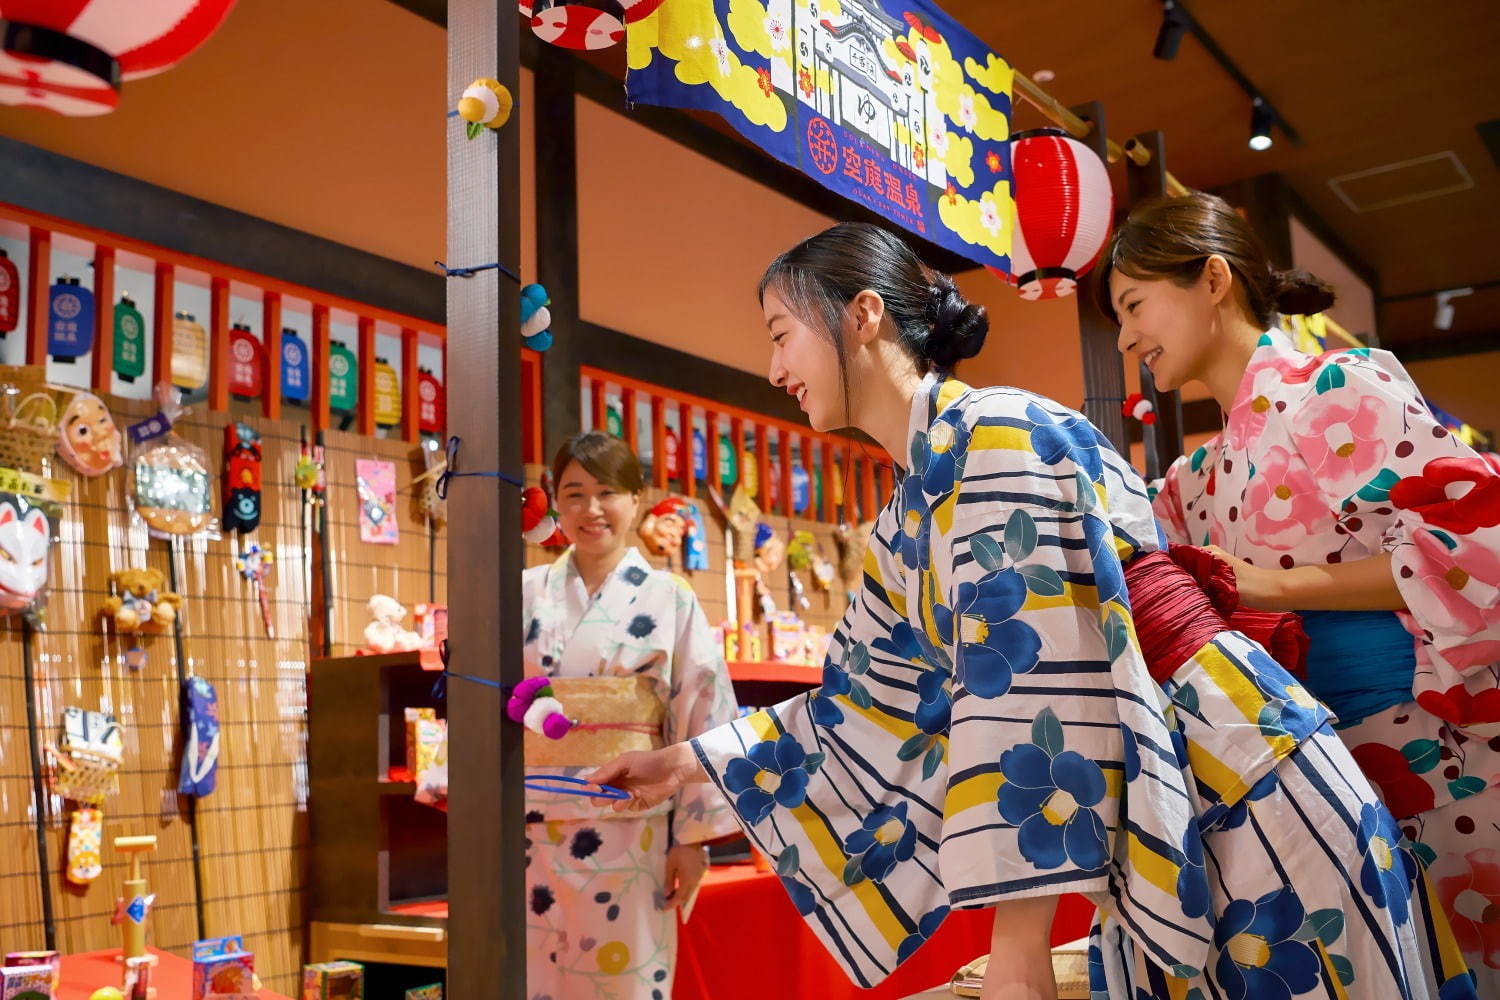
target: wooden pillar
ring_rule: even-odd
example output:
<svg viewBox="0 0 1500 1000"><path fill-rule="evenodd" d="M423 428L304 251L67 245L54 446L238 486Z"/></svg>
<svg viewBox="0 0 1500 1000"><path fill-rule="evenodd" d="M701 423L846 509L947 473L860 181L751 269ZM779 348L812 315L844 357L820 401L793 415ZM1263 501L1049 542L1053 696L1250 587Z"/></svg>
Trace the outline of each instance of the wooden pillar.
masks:
<svg viewBox="0 0 1500 1000"><path fill-rule="evenodd" d="M690 499L696 497L696 476L694 450L694 408L688 404L680 402L678 408L680 418L681 434L679 456L681 467L681 486L683 494Z"/></svg>
<svg viewBox="0 0 1500 1000"><path fill-rule="evenodd" d="M1160 478L1183 449L1183 421L1180 397L1176 391L1159 391L1149 370L1143 363L1139 368L1142 395L1152 403L1157 415L1156 423L1142 427L1145 462L1145 476L1148 481ZM1145 167L1126 159L1126 173L1129 204L1132 206L1166 193L1166 171L1164 138L1160 130L1138 134L1134 139L1152 155Z"/></svg>
<svg viewBox="0 0 1500 1000"><path fill-rule="evenodd" d="M834 500L835 491L834 480L837 473L834 458L834 451L831 438L822 436L819 443L821 467L822 497L822 519L827 523L837 523L837 510Z"/></svg>
<svg viewBox="0 0 1500 1000"><path fill-rule="evenodd" d="M94 334L91 364L91 386L95 393L104 394L112 391L114 315L116 250L112 247L96 243L94 259L94 281L95 313Z"/></svg>
<svg viewBox="0 0 1500 1000"><path fill-rule="evenodd" d="M705 482L707 491L722 491L724 487L719 472L722 459L719 432L719 416L714 410L706 410L705 415Z"/></svg>
<svg viewBox="0 0 1500 1000"><path fill-rule="evenodd" d="M596 376L590 380L590 421L591 429L600 432L607 432L607 411L606 384L603 379Z"/></svg>
<svg viewBox="0 0 1500 1000"><path fill-rule="evenodd" d="M401 332L401 415L400 432L403 439L414 444L420 441L420 422L419 333L415 329L403 328ZM442 379L446 380L446 375L442 375Z"/></svg>
<svg viewBox="0 0 1500 1000"><path fill-rule="evenodd" d="M171 383L175 310L175 273L173 265L159 261L155 263L154 276L153 337L151 378L153 386Z"/></svg>
<svg viewBox="0 0 1500 1000"><path fill-rule="evenodd" d="M330 427L330 377L329 368L331 343L329 310L326 305L314 304L312 308L311 379L310 403L314 430L322 431Z"/></svg>
<svg viewBox="0 0 1500 1000"><path fill-rule="evenodd" d="M765 513L769 514L773 512L769 436L769 431L765 424L755 424L758 498L760 509Z"/></svg>
<svg viewBox="0 0 1500 1000"><path fill-rule="evenodd" d="M639 455L639 438L637 418L637 394L635 389L627 386L622 388L621 401L622 436L633 452Z"/></svg>
<svg viewBox="0 0 1500 1000"><path fill-rule="evenodd" d="M733 416L730 421L731 427L731 446L733 450L733 467L735 471L735 482L728 487L732 492L732 488L745 480L745 472L744 465L746 458L744 420L738 416Z"/></svg>
<svg viewBox="0 0 1500 1000"><path fill-rule="evenodd" d="M543 426L549 456L583 425L579 387L584 345L579 334L578 211L574 54L548 44L536 45L533 94L534 121L546 124L538 134L545 139L535 142L537 276L523 276L523 280L542 282L549 292L553 344L546 353L542 374L545 389L542 394ZM518 257L504 260L518 268Z"/></svg>
<svg viewBox="0 0 1500 1000"><path fill-rule="evenodd" d="M449 678L447 701L449 733L447 995L522 1000L526 995L525 830L523 728L502 716L507 690L522 678L521 645L515 641L521 613L520 491L498 479L455 479L448 498L448 579L464 583L449 589L449 668L477 679ZM461 462L466 469L521 473L522 446L516 406L520 396L519 287L495 269L447 282L447 326L452 363L447 366L450 432L462 439ZM465 263L500 261L515 267L520 257L520 130L515 123L468 142L461 119L444 119L448 150L446 261ZM475 78L491 76L519 95L518 20L514 10L492 0L451 0L446 4L448 68L443 107L450 107ZM568 436L578 429L579 383L575 367L556 403L570 398L575 420L549 429ZM556 303L576 302L576 287L560 288L545 270L542 276ZM571 120L537 142L538 154L573 134ZM567 356L570 331L559 329L559 310L553 313L558 348ZM548 223L539 217L539 254L545 262ZM539 161L538 209L544 212L548 199ZM540 100L549 92L538 74L536 91ZM538 120L553 123L538 104Z"/></svg>
<svg viewBox="0 0 1500 1000"><path fill-rule="evenodd" d="M214 276L211 280L209 340L210 353L209 362L208 404L210 411L222 412L228 409L230 358L230 292L228 279Z"/></svg>
<svg viewBox="0 0 1500 1000"><path fill-rule="evenodd" d="M1128 455L1128 438L1121 408L1125 394L1124 366L1117 348L1118 328L1102 314L1094 304L1092 290L1098 272L1093 272L1080 282L1075 294L1079 320L1085 395L1082 412L1122 454ZM1088 137L1082 140L1106 163L1106 122L1102 106L1097 101L1071 108L1079 117L1091 122L1094 126Z"/></svg>
<svg viewBox="0 0 1500 1000"><path fill-rule="evenodd" d="M47 333L50 310L51 254L51 232L37 227L31 227L29 234L28 279L28 315L25 336L25 362L32 365L45 365L47 358Z"/></svg>
<svg viewBox="0 0 1500 1000"><path fill-rule="evenodd" d="M262 293L262 336L266 359L266 366L261 404L262 415L268 419L279 419L281 414L281 396L282 306L280 294L267 290Z"/></svg>
<svg viewBox="0 0 1500 1000"><path fill-rule="evenodd" d="M374 319L360 315L357 319L357 350L358 364L356 394L356 430L360 435L373 436L376 430L375 409L375 375L376 355Z"/></svg>
<svg viewBox="0 0 1500 1000"><path fill-rule="evenodd" d="M652 447L652 482L655 487L664 490L668 488L669 475L667 470L664 402L661 397L653 395L650 400Z"/></svg>
<svg viewBox="0 0 1500 1000"><path fill-rule="evenodd" d="M789 516L795 512L792 494L793 477L792 458L792 435L784 428L777 428L777 447L779 459L779 468L780 488L778 492L779 500L779 513Z"/></svg>

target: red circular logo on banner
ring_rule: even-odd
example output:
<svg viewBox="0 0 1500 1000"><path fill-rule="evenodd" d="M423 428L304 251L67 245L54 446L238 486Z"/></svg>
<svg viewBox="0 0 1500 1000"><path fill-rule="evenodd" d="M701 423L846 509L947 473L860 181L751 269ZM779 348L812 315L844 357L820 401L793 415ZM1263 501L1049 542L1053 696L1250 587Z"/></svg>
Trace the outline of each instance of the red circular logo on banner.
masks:
<svg viewBox="0 0 1500 1000"><path fill-rule="evenodd" d="M830 174L838 167L839 147L831 127L827 121L819 117L814 117L809 123L807 129L807 137L809 153L815 167L824 174Z"/></svg>

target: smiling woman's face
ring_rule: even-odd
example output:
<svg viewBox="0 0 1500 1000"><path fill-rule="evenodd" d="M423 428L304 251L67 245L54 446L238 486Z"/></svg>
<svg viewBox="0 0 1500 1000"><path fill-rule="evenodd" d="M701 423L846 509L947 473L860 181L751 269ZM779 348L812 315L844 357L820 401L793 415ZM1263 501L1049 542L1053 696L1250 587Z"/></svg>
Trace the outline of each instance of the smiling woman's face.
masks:
<svg viewBox="0 0 1500 1000"><path fill-rule="evenodd" d="M763 310L772 345L768 376L770 383L796 397L812 428L821 432L846 426L848 409L841 382L837 349L827 336L810 327L795 315L774 288L767 288L763 297Z"/></svg>
<svg viewBox="0 0 1500 1000"><path fill-rule="evenodd" d="M557 508L560 527L577 549L587 555L605 556L623 547L636 517L639 503L637 496L596 478L579 461L571 461L563 471L557 487Z"/></svg>
<svg viewBox="0 0 1500 1000"><path fill-rule="evenodd" d="M1149 368L1159 390L1175 390L1201 376L1211 345L1209 332L1213 328L1216 306L1210 287L1207 269L1192 285L1184 287L1169 279L1143 279L1131 277L1116 269L1109 276L1110 295L1121 328L1117 345L1122 354L1135 357Z"/></svg>

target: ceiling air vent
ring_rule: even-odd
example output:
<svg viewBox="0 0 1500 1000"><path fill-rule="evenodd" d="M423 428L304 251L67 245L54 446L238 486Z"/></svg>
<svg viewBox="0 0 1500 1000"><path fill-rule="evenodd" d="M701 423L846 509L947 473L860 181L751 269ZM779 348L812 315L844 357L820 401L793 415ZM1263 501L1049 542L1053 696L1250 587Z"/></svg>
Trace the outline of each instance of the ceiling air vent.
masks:
<svg viewBox="0 0 1500 1000"><path fill-rule="evenodd" d="M1341 175L1328 181L1329 186L1353 212L1363 213L1465 190L1475 186L1471 176L1453 151L1446 151Z"/></svg>

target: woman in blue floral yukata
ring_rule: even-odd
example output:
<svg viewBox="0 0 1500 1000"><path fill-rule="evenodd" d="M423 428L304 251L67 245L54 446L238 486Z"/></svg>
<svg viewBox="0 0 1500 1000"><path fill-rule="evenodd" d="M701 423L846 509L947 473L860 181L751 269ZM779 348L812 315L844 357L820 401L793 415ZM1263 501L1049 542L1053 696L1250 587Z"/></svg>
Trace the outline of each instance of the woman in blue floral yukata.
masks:
<svg viewBox="0 0 1500 1000"><path fill-rule="evenodd" d="M875 985L932 935L952 907L996 910L985 998L1055 997L1048 938L1058 894L1084 892L1101 907L1089 948L1094 997L1172 1000L1281 1000L1293 997L1474 998L1471 980L1419 865L1403 848L1394 822L1328 725L1328 713L1256 644L1224 627L1202 595L1194 612L1170 621L1171 631L1194 636L1191 650L1161 672L1136 636L1164 630L1126 590L1141 565L1169 562L1141 479L1081 415L1019 388L970 389L947 372L983 345L989 320L893 235L866 224L841 224L798 245L770 264L759 290L772 342L770 382L796 396L815 430L857 426L903 464L900 485L877 518L863 583L833 638L821 688L669 748L624 754L592 776L632 793L618 809L648 809L690 782L712 782L728 796L747 835L772 859L797 909L856 984Z"/></svg>

